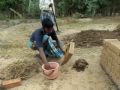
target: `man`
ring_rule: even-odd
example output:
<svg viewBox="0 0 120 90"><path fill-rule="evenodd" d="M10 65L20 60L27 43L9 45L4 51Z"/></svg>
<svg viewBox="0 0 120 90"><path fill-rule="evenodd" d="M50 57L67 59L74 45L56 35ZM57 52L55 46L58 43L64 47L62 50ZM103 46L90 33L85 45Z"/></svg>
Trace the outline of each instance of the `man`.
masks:
<svg viewBox="0 0 120 90"><path fill-rule="evenodd" d="M46 18L50 18L51 19L53 23L55 23L54 18L53 12L54 10L54 14L55 14L55 10L54 1L52 0L39 0L39 7L41 11L41 15L40 18L42 23L42 20ZM53 7L53 11L52 10Z"/></svg>
<svg viewBox="0 0 120 90"><path fill-rule="evenodd" d="M48 63L47 58L46 60L46 56L52 57L56 57L59 58L63 56L63 54L58 38L53 28L53 24L54 25L52 21L48 18L47 18L43 20L42 23L42 28L38 29L31 34L33 35L31 35L29 44L30 48L32 48L34 50L38 50L39 52L39 54L43 63L47 65Z"/></svg>

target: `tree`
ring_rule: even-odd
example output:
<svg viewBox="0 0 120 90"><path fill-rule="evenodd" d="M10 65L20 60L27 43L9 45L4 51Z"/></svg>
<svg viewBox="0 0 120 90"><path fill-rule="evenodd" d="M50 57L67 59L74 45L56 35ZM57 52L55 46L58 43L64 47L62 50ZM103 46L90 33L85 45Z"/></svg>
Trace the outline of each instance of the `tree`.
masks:
<svg viewBox="0 0 120 90"><path fill-rule="evenodd" d="M82 14L89 16L94 16L98 14L105 15L103 16L108 15L113 15L111 14L118 12L119 14L120 10L120 0L54 0L56 9L56 14L60 16L71 16L75 13ZM26 17L30 16L31 18L31 16L35 18L35 17L39 17L40 12L38 2L40 1L38 0L0 0L0 12L4 13L6 13L2 15L6 15L10 16L9 15L13 18L17 16L12 12L10 11L10 7L11 8L19 13L23 16L25 17L26 15Z"/></svg>

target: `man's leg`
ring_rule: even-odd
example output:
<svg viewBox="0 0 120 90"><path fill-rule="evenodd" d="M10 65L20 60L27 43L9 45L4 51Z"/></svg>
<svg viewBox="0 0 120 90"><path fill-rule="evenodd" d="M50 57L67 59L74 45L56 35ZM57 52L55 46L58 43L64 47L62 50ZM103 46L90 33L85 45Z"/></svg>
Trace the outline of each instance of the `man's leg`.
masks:
<svg viewBox="0 0 120 90"><path fill-rule="evenodd" d="M54 44L55 42L53 44L53 42L52 38L49 38L48 43L50 52L51 52L53 56L57 58L61 58L63 55L63 51L55 45L57 45L58 44Z"/></svg>

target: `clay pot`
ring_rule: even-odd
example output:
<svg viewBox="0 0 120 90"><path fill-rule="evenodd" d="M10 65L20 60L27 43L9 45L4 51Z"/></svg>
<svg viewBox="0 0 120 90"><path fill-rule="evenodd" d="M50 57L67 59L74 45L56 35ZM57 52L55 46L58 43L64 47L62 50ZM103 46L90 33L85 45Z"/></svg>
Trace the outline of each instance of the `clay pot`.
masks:
<svg viewBox="0 0 120 90"><path fill-rule="evenodd" d="M54 62L49 62L51 69L47 70L46 68L45 70L45 65L43 63L42 67L43 73L47 79L56 79L59 75L59 71L60 73L59 69L60 65L58 63Z"/></svg>

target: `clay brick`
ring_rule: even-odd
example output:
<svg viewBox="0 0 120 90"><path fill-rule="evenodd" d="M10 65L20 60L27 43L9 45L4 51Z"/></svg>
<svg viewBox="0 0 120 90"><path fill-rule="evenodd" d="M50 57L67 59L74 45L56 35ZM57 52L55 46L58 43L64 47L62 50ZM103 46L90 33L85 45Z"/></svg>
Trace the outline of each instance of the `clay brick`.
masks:
<svg viewBox="0 0 120 90"><path fill-rule="evenodd" d="M120 64L119 66L118 62L120 59L115 57L117 57L117 55L116 55L112 52L108 55L110 55L112 61L108 63L112 64L111 65L111 67L110 67L112 74L111 72L112 76L114 75L117 76L117 74L120 78ZM113 57L113 55L114 55L114 56Z"/></svg>
<svg viewBox="0 0 120 90"><path fill-rule="evenodd" d="M109 54L109 57L113 59L113 63L115 63L120 64L120 56L116 55L117 54L113 52L108 48L110 47L106 48L105 48L107 53Z"/></svg>
<svg viewBox="0 0 120 90"><path fill-rule="evenodd" d="M103 64L107 65L108 63L108 55L106 50L104 49L102 53L103 62L105 62Z"/></svg>
<svg viewBox="0 0 120 90"><path fill-rule="evenodd" d="M104 42L104 46L107 46L108 47L115 53L119 56L120 56L120 41L116 39L105 39Z"/></svg>
<svg viewBox="0 0 120 90"><path fill-rule="evenodd" d="M120 86L120 68L117 64L116 67L114 64L113 69L114 67L114 72L113 70L111 77L112 75L112 78L117 85Z"/></svg>
<svg viewBox="0 0 120 90"><path fill-rule="evenodd" d="M106 51L108 55L109 60L108 61L108 67L111 69L112 69L112 66L113 68L113 69L114 70L110 70L114 72L115 70L114 71L115 67L113 67L114 66L119 65L120 61L119 63L120 59L120 57L115 54L114 52L110 51L110 49L106 48ZM109 67L109 66L110 66L111 67Z"/></svg>
<svg viewBox="0 0 120 90"><path fill-rule="evenodd" d="M102 51L101 58L100 62L103 67L104 67L108 64L107 63L106 55L104 54L105 52L104 51L106 50Z"/></svg>
<svg viewBox="0 0 120 90"><path fill-rule="evenodd" d="M63 51L66 52L67 50L68 44L63 46Z"/></svg>
<svg viewBox="0 0 120 90"><path fill-rule="evenodd" d="M108 46L107 45L105 46L104 44L104 47L102 51L101 59L101 63L104 68L108 74L112 77L113 81L119 86L120 86L120 56L115 52Z"/></svg>
<svg viewBox="0 0 120 90"><path fill-rule="evenodd" d="M70 45L68 47L63 59L63 61L61 65L65 64L66 63L67 63L74 53L75 42L74 44L74 42L70 42Z"/></svg>
<svg viewBox="0 0 120 90"><path fill-rule="evenodd" d="M119 76L119 80L120 78L120 65L116 63L113 64L113 69L114 69L113 73L116 73L113 75L118 76Z"/></svg>
<svg viewBox="0 0 120 90"><path fill-rule="evenodd" d="M69 53L73 55L74 54L74 50L75 44L74 42L70 42L70 44Z"/></svg>
<svg viewBox="0 0 120 90"><path fill-rule="evenodd" d="M101 60L102 58L101 64L102 62L102 66L104 66L104 70L105 69L107 73L111 74L112 70L113 62L113 58L111 58L109 53L111 53L111 51L110 51L105 48L104 47L104 51L103 49Z"/></svg>
<svg viewBox="0 0 120 90"><path fill-rule="evenodd" d="M14 79L12 80L3 81L2 83L2 86L7 89L13 88L17 86L21 85L21 81L22 83L21 79Z"/></svg>
<svg viewBox="0 0 120 90"><path fill-rule="evenodd" d="M108 59L106 59L110 61L107 61L107 65L105 65L106 69L106 70L110 75L112 71L111 68L112 68L111 65L112 67L111 63L108 63L112 60Z"/></svg>

